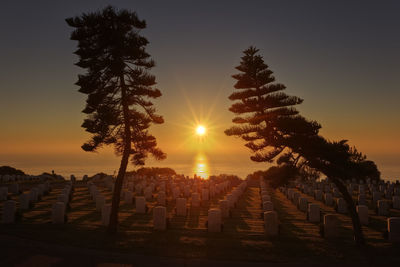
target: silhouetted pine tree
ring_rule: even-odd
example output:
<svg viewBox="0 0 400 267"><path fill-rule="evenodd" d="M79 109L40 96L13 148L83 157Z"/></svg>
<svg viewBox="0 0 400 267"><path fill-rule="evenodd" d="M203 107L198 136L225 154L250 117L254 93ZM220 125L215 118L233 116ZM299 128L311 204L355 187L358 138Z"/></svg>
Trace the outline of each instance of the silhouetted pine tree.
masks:
<svg viewBox="0 0 400 267"><path fill-rule="evenodd" d="M149 133L148 129L152 123L163 124L163 118L155 113L155 109L149 98L157 98L161 96L161 92L153 87L156 83L155 77L148 72L155 64L145 49L149 41L138 33L147 26L145 21L139 19L136 13L125 10L117 11L109 5L100 12L85 13L80 16L66 19L67 24L75 29L71 35L71 40L78 40L78 49L74 52L80 57L76 65L87 70L85 74L79 76L76 84L80 87L79 92L87 94L86 106L83 111L87 116L82 125L93 137L81 147L86 151L95 151L104 145L114 144L116 153L122 157L114 188L110 221L108 231L113 234L117 231L118 213L122 185L129 159L136 165L143 165L149 153L157 159L165 159L165 154L157 147L156 138Z"/></svg>
<svg viewBox="0 0 400 267"><path fill-rule="evenodd" d="M232 121L238 125L226 130L225 133L229 136L233 135L240 137L248 143L244 144L255 153L251 156L252 160L258 162L270 162L277 156L287 148L284 144L281 139L286 137L279 127L287 118L294 119L299 112L292 106L302 103L303 100L295 96L289 96L282 91L286 88L283 84L278 83L274 83L275 79L268 67L264 62L262 56L258 55L258 50L254 47L250 47L242 53L244 53L240 65L235 68L241 72L232 76L237 81L234 86L236 91L229 96L229 100L236 101L229 110L237 115Z"/></svg>
<svg viewBox="0 0 400 267"><path fill-rule="evenodd" d="M240 125L226 130L226 134L240 137L246 141L245 145L255 152L251 159L258 162L270 162L280 155L276 162L281 166L272 168L267 174L273 181L272 185L296 179L302 171L311 171L315 177L315 171L326 175L335 184L347 203L352 220L355 240L357 244L364 245L365 243L360 222L352 197L347 190L345 183L353 178L364 180L368 178L376 180L380 180L380 173L374 162L367 160L365 156L347 144L346 139L336 142L327 140L319 134L320 125L314 121L310 121L299 115L297 110L293 106L303 102L299 97L289 96L282 92L285 88L282 84L274 83L274 78L261 56L257 55L258 49L251 47L245 51L240 64L236 69L242 72L233 76L237 81L234 87L240 92L234 92L228 99L236 101L229 110L239 116L234 118L233 122Z"/></svg>

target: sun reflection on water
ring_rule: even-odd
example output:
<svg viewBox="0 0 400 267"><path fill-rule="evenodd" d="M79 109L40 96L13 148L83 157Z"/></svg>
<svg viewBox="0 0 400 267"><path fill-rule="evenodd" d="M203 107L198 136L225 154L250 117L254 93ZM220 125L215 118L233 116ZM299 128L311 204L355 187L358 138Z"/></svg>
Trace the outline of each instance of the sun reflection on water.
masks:
<svg viewBox="0 0 400 267"><path fill-rule="evenodd" d="M204 179L208 179L208 174L209 172L207 166L207 161L206 157L202 154L198 154L196 157L195 161L194 170L195 175Z"/></svg>

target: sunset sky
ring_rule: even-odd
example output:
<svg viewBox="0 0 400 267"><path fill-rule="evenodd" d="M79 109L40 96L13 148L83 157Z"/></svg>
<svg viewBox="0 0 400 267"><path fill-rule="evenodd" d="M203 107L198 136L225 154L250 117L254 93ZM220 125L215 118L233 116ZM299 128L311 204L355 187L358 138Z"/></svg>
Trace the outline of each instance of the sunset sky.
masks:
<svg viewBox="0 0 400 267"><path fill-rule="evenodd" d="M163 96L156 101L158 113L164 116L165 123L151 128L151 132L157 137L159 145L169 156L163 162L148 161L148 166L173 167L177 172L192 175L199 164L204 164L207 174L231 173L244 177L255 170L268 168L267 164L250 162L250 152L239 139L223 135L223 131L230 126L233 115L227 110L231 104L227 97L232 93L234 81L231 77L239 63L242 51L252 44L256 46L275 75L277 81L286 85L286 92L305 99L299 109L305 117L316 120L322 124L321 134L332 140L345 139L376 162L385 179L400 179L400 173L400 63L400 1L320 1L132 1L36 1L2 1L0 11L0 165L10 165L33 175L52 170L63 175L75 174L79 176L103 171L112 174L119 166L119 159L114 156L111 148L101 150L97 153L84 152L80 147L90 136L80 126L84 118L85 97L74 84L81 69L74 65L78 57L73 54L78 43L69 40L71 29L65 22L65 18L100 9L110 3L117 8L126 8L137 12L140 18L146 20L147 28L141 32L151 42L147 49L157 64L153 71ZM195 130L198 122L206 127L205 137L198 137Z"/></svg>

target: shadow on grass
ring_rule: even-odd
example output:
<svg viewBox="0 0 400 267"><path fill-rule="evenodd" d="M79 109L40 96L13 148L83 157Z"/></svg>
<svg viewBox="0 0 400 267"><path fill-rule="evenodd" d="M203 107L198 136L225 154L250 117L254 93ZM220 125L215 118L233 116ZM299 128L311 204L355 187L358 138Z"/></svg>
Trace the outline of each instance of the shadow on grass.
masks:
<svg viewBox="0 0 400 267"><path fill-rule="evenodd" d="M78 215L75 213L70 215L67 213L69 223L78 224L82 224L85 222L99 222L101 219L101 213L95 210L94 211L88 212L86 212L80 216L76 216Z"/></svg>

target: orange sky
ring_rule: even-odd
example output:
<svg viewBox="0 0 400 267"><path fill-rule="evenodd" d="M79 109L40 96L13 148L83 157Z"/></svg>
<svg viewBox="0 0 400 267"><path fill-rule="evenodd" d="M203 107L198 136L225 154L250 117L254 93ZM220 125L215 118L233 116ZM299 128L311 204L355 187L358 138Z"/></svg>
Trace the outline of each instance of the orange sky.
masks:
<svg viewBox="0 0 400 267"><path fill-rule="evenodd" d="M192 175L197 164L196 160L200 154L206 158L206 167L208 174L228 173L237 174L243 177L255 170L267 168L267 164L250 162L250 151L243 146L243 142L237 138L225 136L223 131L231 125L230 121L233 116L226 110L231 103L226 100L224 95L219 93L206 107L198 103L193 103L183 91L181 97L177 99L177 103L173 109L161 105L158 112L164 115L166 123L151 128L158 141L159 145L168 155L167 160L160 162L149 159L148 166L160 166L171 167L188 175ZM30 114L28 122L23 123L23 116L5 122L3 117L3 125L8 125L1 132L1 145L0 159L2 164L20 168L29 173L37 174L54 169L58 173L65 175L76 173L76 175L91 174L101 171L112 173L118 169L119 159L114 156L111 147L100 149L98 153L89 153L81 150L80 145L90 136L79 127L84 117L77 109L68 111L71 115L58 120L57 110L53 110L48 116ZM351 144L356 146L371 159L376 161L384 176L392 179L399 174L399 168L395 159L400 149L399 129L397 125L390 125L377 118L364 119L350 116L340 120L338 115L326 116L314 112L308 116L324 121L321 133L329 139L349 139ZM207 127L207 133L205 137L199 139L194 130L199 123ZM311 104L306 101L301 109L306 110ZM233 89L223 88L226 93ZM382 132L386 133L382 139ZM167 99L163 101L173 102Z"/></svg>

